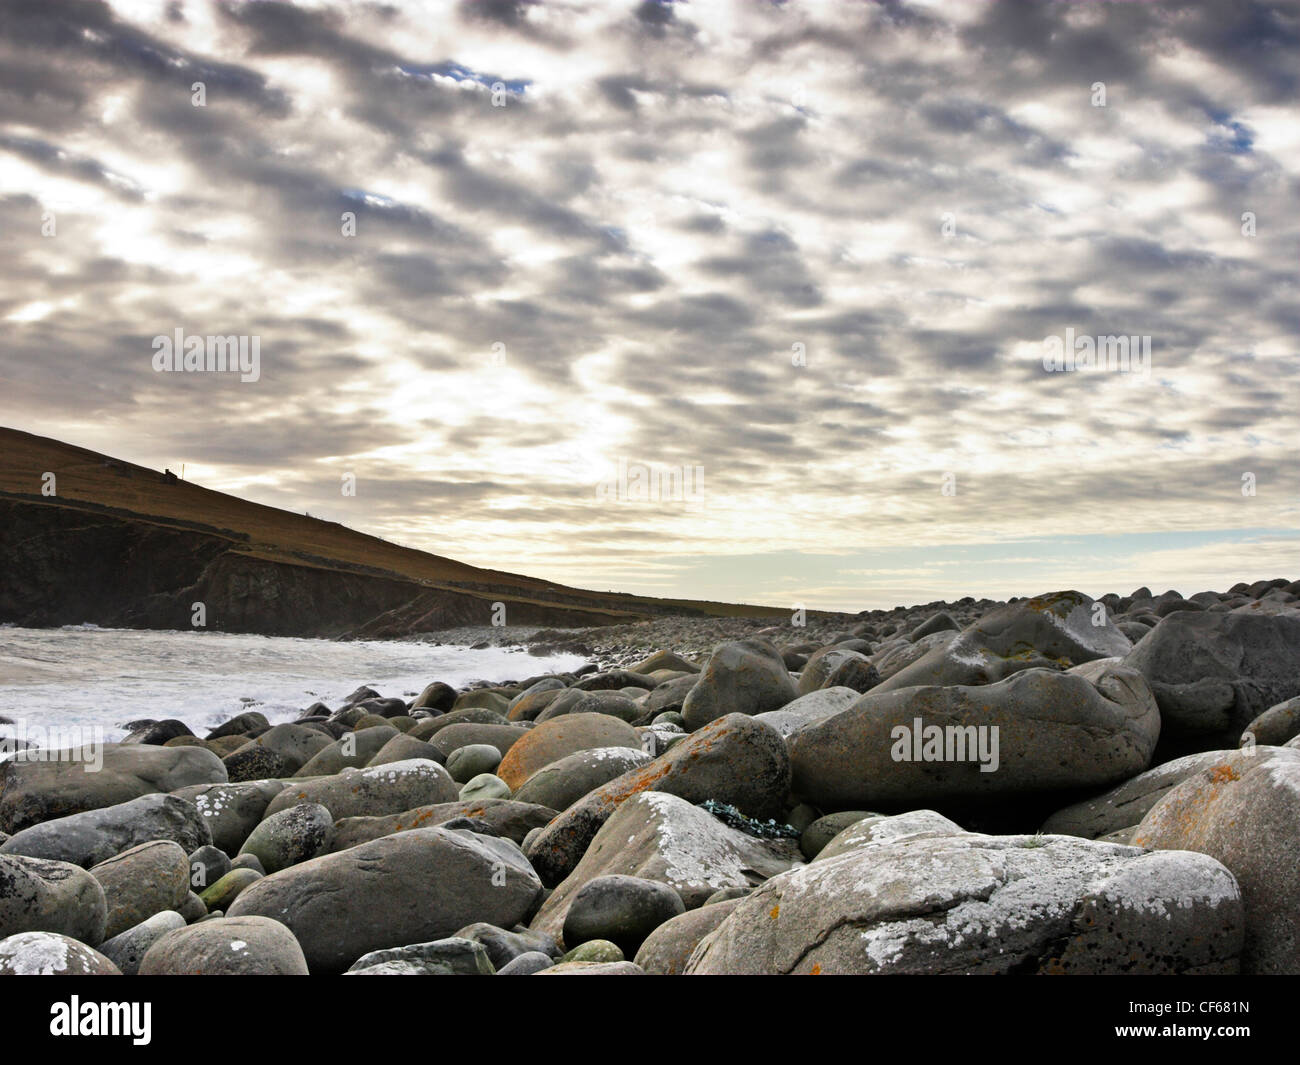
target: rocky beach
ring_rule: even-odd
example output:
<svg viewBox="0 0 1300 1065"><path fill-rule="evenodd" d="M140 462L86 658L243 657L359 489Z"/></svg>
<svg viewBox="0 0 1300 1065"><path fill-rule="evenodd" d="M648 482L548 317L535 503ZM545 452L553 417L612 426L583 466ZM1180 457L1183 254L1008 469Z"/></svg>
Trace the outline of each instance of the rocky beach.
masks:
<svg viewBox="0 0 1300 1065"><path fill-rule="evenodd" d="M584 975L827 974L1298 974L1300 958L1300 582L1277 578L1186 596L1144 588L1094 599L1073 590L1002 602L970 599L853 614L761 618L671 617L588 629L464 628L436 634L445 644L515 644L539 654L577 653L588 661L572 671L457 688L434 676L414 699L363 685L338 705L305 705L296 721L274 724L252 709L199 736L178 719L136 720L122 742L59 748L10 741L0 768L0 974ZM21 705L2 708L10 723L24 723Z"/></svg>

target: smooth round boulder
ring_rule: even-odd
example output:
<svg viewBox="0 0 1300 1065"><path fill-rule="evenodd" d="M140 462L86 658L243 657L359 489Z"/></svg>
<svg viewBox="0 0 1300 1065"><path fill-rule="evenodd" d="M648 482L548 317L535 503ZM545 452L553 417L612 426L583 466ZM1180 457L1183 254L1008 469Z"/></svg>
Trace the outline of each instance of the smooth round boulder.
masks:
<svg viewBox="0 0 1300 1065"><path fill-rule="evenodd" d="M681 712L689 729L694 731L728 714L754 715L779 708L794 700L799 694L781 655L768 640L756 638L718 644L683 702Z"/></svg>
<svg viewBox="0 0 1300 1065"><path fill-rule="evenodd" d="M267 875L317 856L328 851L332 845L334 833L334 818L329 810L319 803L304 802L269 816L256 827L245 842L240 852L256 856Z"/></svg>
<svg viewBox="0 0 1300 1065"><path fill-rule="evenodd" d="M197 924L167 932L154 942L140 963L139 975L308 975L308 966L302 950L294 936L284 924L263 916L228 916L203 921Z"/></svg>
<svg viewBox="0 0 1300 1065"><path fill-rule="evenodd" d="M566 944L578 944L593 940L607 940L616 944L626 958L633 956L647 937L662 924L686 911L681 895L668 884L626 875L605 875L588 880L573 897L564 920L562 938Z"/></svg>
<svg viewBox="0 0 1300 1065"><path fill-rule="evenodd" d="M157 939L166 933L186 926L187 922L184 916L176 911L163 911L152 916L99 945L97 950L115 964L123 975L136 975L144 955Z"/></svg>
<svg viewBox="0 0 1300 1065"><path fill-rule="evenodd" d="M649 764L651 756L640 748L624 747L601 747L571 754L532 773L514 793L515 801L538 804L559 811L566 809L596 788L631 770Z"/></svg>
<svg viewBox="0 0 1300 1065"><path fill-rule="evenodd" d="M447 759L446 767L453 780L463 785L481 774L493 774L502 761L501 752L494 746L487 744L471 744L454 750Z"/></svg>
<svg viewBox="0 0 1300 1065"><path fill-rule="evenodd" d="M476 776L461 787L459 794L460 802L471 802L489 799L511 799L511 791L507 783L500 778L490 773L483 773Z"/></svg>
<svg viewBox="0 0 1300 1065"><path fill-rule="evenodd" d="M455 801L458 796L458 788L443 766L431 760L414 759L357 770L351 768L337 775L295 782L276 795L266 807L267 818L302 802L321 804L337 819L398 813L424 805Z"/></svg>
<svg viewBox="0 0 1300 1065"><path fill-rule="evenodd" d="M107 906L106 938L114 937L157 913L179 909L190 890L190 863L184 849L171 840L154 840L129 849L89 869L103 889Z"/></svg>
<svg viewBox="0 0 1300 1065"><path fill-rule="evenodd" d="M599 713L566 714L537 725L514 744L496 769L496 773L514 790L523 785L532 775L546 766L579 751L608 747L640 747L636 731L625 720Z"/></svg>

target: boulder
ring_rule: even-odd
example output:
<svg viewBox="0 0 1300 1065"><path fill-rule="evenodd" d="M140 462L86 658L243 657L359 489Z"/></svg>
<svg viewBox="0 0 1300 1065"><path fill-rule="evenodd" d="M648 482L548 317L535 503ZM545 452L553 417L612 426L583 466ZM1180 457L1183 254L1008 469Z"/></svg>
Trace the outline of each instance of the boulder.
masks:
<svg viewBox="0 0 1300 1065"><path fill-rule="evenodd" d="M255 855L267 875L318 856L330 850L334 836L334 819L330 810L318 803L303 802L270 815L255 828L243 845L240 852Z"/></svg>
<svg viewBox="0 0 1300 1065"><path fill-rule="evenodd" d="M474 777L484 773L493 773L502 761L501 752L494 746L487 744L472 744L457 749L446 759L446 767L453 780L459 784L466 784Z"/></svg>
<svg viewBox="0 0 1300 1065"><path fill-rule="evenodd" d="M97 950L115 964L123 975L136 975L145 954L155 941L168 932L185 927L187 922L180 912L169 910L157 913L131 928L100 944Z"/></svg>
<svg viewBox="0 0 1300 1065"><path fill-rule="evenodd" d="M905 806L1010 794L1107 787L1142 771L1149 763L1159 735L1160 719L1154 700L1141 675L1108 659L1063 672L1035 668L1017 672L1001 681L979 686L930 686L870 692L841 714L801 728L790 740L794 792L803 800L824 807Z"/></svg>
<svg viewBox="0 0 1300 1065"><path fill-rule="evenodd" d="M194 925L166 932L151 945L140 963L139 975L308 975L308 966L302 950L290 930L282 922L261 916L228 916L206 920Z"/></svg>
<svg viewBox="0 0 1300 1065"><path fill-rule="evenodd" d="M724 887L750 887L800 862L802 857L791 841L760 839L729 827L691 802L663 792L645 792L630 797L604 824L573 871L546 900L529 927L561 938L569 908L581 890L595 878L621 874L672 886L688 909L700 906L715 892Z"/></svg>
<svg viewBox="0 0 1300 1065"><path fill-rule="evenodd" d="M537 804L555 811L564 810L595 789L629 771L643 766L651 761L651 757L640 748L608 746L578 752L559 759L532 773L514 792L514 799L520 802Z"/></svg>
<svg viewBox="0 0 1300 1065"><path fill-rule="evenodd" d="M511 747L497 768L497 774L515 791L537 771L576 752L609 747L619 748L638 747L639 743L636 731L623 720L600 713L569 714L537 725Z"/></svg>
<svg viewBox="0 0 1300 1065"><path fill-rule="evenodd" d="M783 738L788 739L801 728L811 723L824 720L848 709L863 694L852 688L837 686L817 689L799 697L780 709L755 715L755 719L775 729Z"/></svg>
<svg viewBox="0 0 1300 1065"><path fill-rule="evenodd" d="M90 873L102 886L107 907L105 938L115 937L160 912L176 910L184 903L190 888L190 865L185 849L171 840L153 840L128 849L91 868Z"/></svg>
<svg viewBox="0 0 1300 1065"><path fill-rule="evenodd" d="M614 874L594 877L581 886L571 899L563 922L562 937L565 944L580 944L597 938L614 942L626 957L634 955L646 938L663 923L685 912L685 906L679 893L668 884L635 876Z"/></svg>
<svg viewBox="0 0 1300 1065"><path fill-rule="evenodd" d="M701 940L716 929L740 902L740 898L734 898L687 911L658 926L645 940L636 953L634 960L648 975L680 975L684 973L689 958Z"/></svg>
<svg viewBox="0 0 1300 1065"><path fill-rule="evenodd" d="M206 739L213 740L225 737L239 735L257 730L269 730L271 726L265 715L257 711L247 711L232 718L213 729L207 735Z"/></svg>
<svg viewBox="0 0 1300 1065"><path fill-rule="evenodd" d="M1147 812L1132 837L1136 846L1178 851L1195 851L1222 862L1238 881L1244 906L1245 938L1242 966L1244 973L1300 974L1300 857L1300 751L1282 747L1259 747L1225 753L1220 762L1200 769L1171 790Z"/></svg>
<svg viewBox="0 0 1300 1065"><path fill-rule="evenodd" d="M696 730L728 714L754 715L781 708L795 699L799 694L779 652L765 639L756 638L722 643L715 647L700 675L683 702L682 713L689 729Z"/></svg>
<svg viewBox="0 0 1300 1065"><path fill-rule="evenodd" d="M1187 852L1155 852L1062 836L989 836L959 831L899 834L877 824L878 838L770 879L745 899L698 945L687 965L687 974L1009 974L1013 973L1148 974L1232 973L1238 970L1243 931L1241 897L1231 873L1212 858Z"/></svg>
<svg viewBox="0 0 1300 1065"><path fill-rule="evenodd" d="M368 762L369 768L418 758L442 763L444 759L440 752L431 744L405 734L400 734L389 739L379 751Z"/></svg>
<svg viewBox="0 0 1300 1065"><path fill-rule="evenodd" d="M396 814L376 817L354 817L338 820L335 824L335 833L331 851L337 852L392 834L418 828L433 827L462 818L480 822L493 832L521 844L530 831L547 825L557 813L554 809L527 802L490 798L476 801L462 801L424 806Z"/></svg>
<svg viewBox="0 0 1300 1065"><path fill-rule="evenodd" d="M481 801L487 799L511 799L511 789L501 778L489 773L482 773L460 787L458 797L461 802Z"/></svg>
<svg viewBox="0 0 1300 1065"><path fill-rule="evenodd" d="M332 744L331 736L303 724L287 723L274 726L223 759L230 781L242 781L273 777L291 776L308 763L313 756Z"/></svg>
<svg viewBox="0 0 1300 1065"><path fill-rule="evenodd" d="M713 799L734 806L751 817L773 818L785 810L790 786L790 764L785 742L775 730L744 714L730 714L700 729L645 766L632 770L594 790L560 814L531 841L527 854L545 884L556 885L571 873L606 820L627 798L649 791L676 795L692 803Z"/></svg>
<svg viewBox="0 0 1300 1065"><path fill-rule="evenodd" d="M458 798L456 785L444 767L433 761L417 759L357 770L349 769L337 775L294 782L271 800L266 809L267 818L301 802L317 803L327 808L336 819L397 813L424 805L454 801Z"/></svg>
<svg viewBox="0 0 1300 1065"><path fill-rule="evenodd" d="M172 795L153 793L109 807L95 809L43 822L14 834L0 849L2 854L19 854L67 862L89 868L139 844L155 840L172 840L187 853L212 842L210 830L194 804Z"/></svg>
<svg viewBox="0 0 1300 1065"><path fill-rule="evenodd" d="M867 657L859 652L832 646L821 649L809 658L798 680L797 690L800 697L826 687L847 687L859 692L866 692L880 682L880 675Z"/></svg>
<svg viewBox="0 0 1300 1065"><path fill-rule="evenodd" d="M197 747L159 747L143 745L104 744L100 749L86 748L76 755L77 760L9 762L0 763L0 831L16 833L28 827L70 815L118 805L141 796L170 791L187 786L226 781L226 769L213 752Z"/></svg>
<svg viewBox="0 0 1300 1065"><path fill-rule="evenodd" d="M1065 669L1098 659L1126 655L1133 647L1102 605L1077 591L1065 591L1018 601L994 608L944 646L936 646L917 660L895 672L874 689L875 693L920 685L971 686L994 683L1029 668Z"/></svg>
<svg viewBox="0 0 1300 1065"><path fill-rule="evenodd" d="M483 724L466 722L448 726L434 733L428 740L442 755L445 761L457 748L474 744L486 744L494 746L504 757L516 742L529 734L530 730L516 725L506 724Z"/></svg>
<svg viewBox="0 0 1300 1065"><path fill-rule="evenodd" d="M202 890L198 897L207 913L226 912L234 901L241 893L264 877L264 872L260 869L255 869L244 866L237 866L210 885Z"/></svg>
<svg viewBox="0 0 1300 1065"><path fill-rule="evenodd" d="M16 934L0 940L0 975L122 975L115 964L90 946L62 934L45 931L30 931Z"/></svg>
<svg viewBox="0 0 1300 1065"><path fill-rule="evenodd" d="M1300 734L1300 697L1295 697L1273 706L1248 723L1243 733L1240 745L1283 746Z"/></svg>
<svg viewBox="0 0 1300 1065"><path fill-rule="evenodd" d="M434 827L402 832L297 865L266 877L244 891L227 912L229 916L264 915L283 923L296 935L313 973L339 973L369 951L443 939L471 922L482 921L508 928L524 920L543 886L516 845L506 840Z"/></svg>
<svg viewBox="0 0 1300 1065"><path fill-rule="evenodd" d="M347 975L494 975L496 971L483 945L473 940L453 937L440 940L369 952L357 960L347 971Z"/></svg>
<svg viewBox="0 0 1300 1065"><path fill-rule="evenodd" d="M212 837L212 844L228 854L237 854L247 837L262 819L271 800L285 788L284 781L265 780L236 783L200 785L180 789L173 793L179 798L192 802L208 826Z"/></svg>
<svg viewBox="0 0 1300 1065"><path fill-rule="evenodd" d="M318 751L293 775L302 777L334 775L346 768L360 768L366 766L390 740L403 734L389 723L349 733Z"/></svg>
<svg viewBox="0 0 1300 1065"><path fill-rule="evenodd" d="M1196 613L1181 612L1166 616L1125 659L1126 665L1141 672L1151 687L1160 709L1164 728L1172 736L1194 736L1206 743L1225 747L1234 746L1247 725L1266 710L1300 695L1300 617L1292 615L1270 616L1207 611Z"/></svg>
<svg viewBox="0 0 1300 1065"><path fill-rule="evenodd" d="M74 864L24 856L0 854L0 939L31 931L59 933L95 946L104 939L107 925L107 904L103 888L89 872Z"/></svg>

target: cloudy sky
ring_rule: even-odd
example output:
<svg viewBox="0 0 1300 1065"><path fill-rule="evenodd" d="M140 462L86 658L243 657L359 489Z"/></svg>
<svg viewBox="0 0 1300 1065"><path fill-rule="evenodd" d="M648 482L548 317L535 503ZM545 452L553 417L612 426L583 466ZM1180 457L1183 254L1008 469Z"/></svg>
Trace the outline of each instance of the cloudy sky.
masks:
<svg viewBox="0 0 1300 1065"><path fill-rule="evenodd" d="M1076 586L1085 592L1225 588L1240 579L1299 575L1300 225L1300 6L1282 2L1183 3L632 0L335 3L0 0L0 422L158 467L184 465L191 480L467 561L601 589L849 609ZM260 337L260 376L154 371L154 336L184 333ZM1150 373L1045 371L1045 339L1074 334L1150 336ZM642 489L637 470L690 476L687 498Z"/></svg>

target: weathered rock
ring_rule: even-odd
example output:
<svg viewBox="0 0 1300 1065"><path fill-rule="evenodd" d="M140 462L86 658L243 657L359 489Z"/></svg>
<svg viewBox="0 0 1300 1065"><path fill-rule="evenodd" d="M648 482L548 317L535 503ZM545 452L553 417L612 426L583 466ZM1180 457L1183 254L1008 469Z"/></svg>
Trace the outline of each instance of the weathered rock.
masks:
<svg viewBox="0 0 1300 1065"><path fill-rule="evenodd" d="M330 810L318 803L303 802L270 815L255 828L242 847L241 853L250 853L257 857L266 873L273 873L330 851L334 835L334 819Z"/></svg>
<svg viewBox="0 0 1300 1065"><path fill-rule="evenodd" d="M231 860L225 852L214 846L208 845L197 849L188 856L190 887L202 890L229 872L232 866Z"/></svg>
<svg viewBox="0 0 1300 1065"><path fill-rule="evenodd" d="M460 723L451 725L436 732L428 741L447 759L457 748L477 744L487 744L496 747L504 758L515 743L529 734L530 730L517 725L501 724Z"/></svg>
<svg viewBox="0 0 1300 1065"><path fill-rule="evenodd" d="M349 733L315 753L294 775L302 777L334 775L346 768L361 768L367 765L389 741L402 734L389 723Z"/></svg>
<svg viewBox="0 0 1300 1065"><path fill-rule="evenodd" d="M1239 882L1245 913L1245 945L1241 963L1245 973L1300 974L1300 862L1300 751L1282 747L1259 747L1249 750L1226 752L1220 763L1201 769L1175 787L1146 814L1132 837L1137 846L1179 851L1196 851L1220 861Z"/></svg>
<svg viewBox="0 0 1300 1065"><path fill-rule="evenodd" d="M0 939L29 931L59 933L95 946L104 939L107 922L107 905L103 889L96 879L79 866L64 862L16 855L0 854Z"/></svg>
<svg viewBox="0 0 1300 1065"><path fill-rule="evenodd" d="M186 926L187 922L181 913L170 910L157 913L131 928L100 944L97 950L115 964L123 975L136 975L145 954L152 945L166 933Z"/></svg>
<svg viewBox="0 0 1300 1065"><path fill-rule="evenodd" d="M637 734L631 726L618 718L596 713L566 715L537 725L511 747L497 768L497 773L513 790L518 788L537 771L576 752L607 747L639 747Z"/></svg>
<svg viewBox="0 0 1300 1065"><path fill-rule="evenodd" d="M153 793L110 807L91 810L44 822L18 832L0 847L0 853L19 854L68 862L88 868L141 843L157 840L170 840L179 844L186 853L211 842L210 830L194 804L172 795Z"/></svg>
<svg viewBox="0 0 1300 1065"><path fill-rule="evenodd" d="M534 973L533 975L555 976L572 975L607 976L636 975L645 975L644 970L634 963L626 961L608 962L567 961L562 962Z"/></svg>
<svg viewBox="0 0 1300 1065"><path fill-rule="evenodd" d="M543 827L557 815L554 809L528 802L497 799L485 799L471 802L456 802L423 806L396 814L376 817L356 817L341 819L335 823L335 835L331 851L338 852L392 834L418 828L428 828L464 818L481 822L500 835L521 844L530 831Z"/></svg>
<svg viewBox="0 0 1300 1065"><path fill-rule="evenodd" d="M530 975L552 967L555 963L553 959L545 953L537 951L531 951L520 955L497 970L497 975Z"/></svg>
<svg viewBox="0 0 1300 1065"><path fill-rule="evenodd" d="M157 939L144 955L139 968L139 975L308 975L308 966L302 950L289 929L278 921L260 916L228 916L203 921L197 924L167 932Z"/></svg>
<svg viewBox="0 0 1300 1065"><path fill-rule="evenodd" d="M1103 660L1064 672L1036 669L1017 672L1002 681L980 686L923 687L867 693L847 711L799 730L790 740L794 792L803 800L825 807L908 805L1020 793L1108 786L1139 773L1149 764L1159 734L1160 720L1154 700L1140 674Z"/></svg>
<svg viewBox="0 0 1300 1065"><path fill-rule="evenodd" d="M667 669L686 673L697 674L701 671L701 666L666 649L661 649L642 661L632 664L629 668L633 673L648 675L660 670Z"/></svg>
<svg viewBox="0 0 1300 1065"><path fill-rule="evenodd" d="M305 725L287 723L274 726L223 759L231 781L241 781L275 777L291 776L309 762L313 756L332 743L330 736ZM277 764L283 768L273 768Z"/></svg>
<svg viewBox="0 0 1300 1065"><path fill-rule="evenodd" d="M882 679L887 679L907 666L919 660L938 647L947 647L958 635L958 631L944 630L918 639L914 642L901 638L896 638L879 648L871 657L872 662Z"/></svg>
<svg viewBox="0 0 1300 1065"><path fill-rule="evenodd" d="M1160 709L1165 730L1172 735L1196 736L1225 747L1235 745L1244 727L1265 710L1300 695L1300 616L1265 616L1207 611L1196 613L1182 612L1166 616L1125 659L1126 665L1141 672L1150 684Z"/></svg>
<svg viewBox="0 0 1300 1065"><path fill-rule="evenodd" d="M271 800L286 786L282 781L265 780L235 783L202 785L180 789L173 793L179 798L192 802L209 827L214 845L228 854L237 854L247 837L262 819Z"/></svg>
<svg viewBox="0 0 1300 1065"><path fill-rule="evenodd" d="M680 713L684 705L685 699L697 681L696 674L660 684L640 700L644 712L651 714L658 714L670 711Z"/></svg>
<svg viewBox="0 0 1300 1065"><path fill-rule="evenodd" d="M774 728L782 737L788 739L801 728L808 724L829 718L849 708L863 694L851 688L838 686L817 689L796 699L779 709L755 715L755 719Z"/></svg>
<svg viewBox="0 0 1300 1065"><path fill-rule="evenodd" d="M844 829L861 820L876 815L867 811L840 811L816 819L807 826L800 837L800 849L805 858L810 861L817 857L825 846Z"/></svg>
<svg viewBox="0 0 1300 1065"><path fill-rule="evenodd" d="M528 914L542 885L516 845L505 840L434 827L401 832L334 854L323 856L268 876L243 892L227 912L231 916L266 915L284 923L296 935L313 973L337 973L370 951L445 938L469 923L483 921L503 927L515 926Z"/></svg>
<svg viewBox="0 0 1300 1065"><path fill-rule="evenodd" d="M564 810L598 787L629 771L648 764L652 758L642 750L630 747L601 747L568 755L530 774L514 793L515 801L539 804L556 811Z"/></svg>
<svg viewBox="0 0 1300 1065"><path fill-rule="evenodd" d="M690 910L663 923L648 936L637 951L634 960L648 975L680 975L684 973L689 958L701 940L716 929L739 904L740 897Z"/></svg>
<svg viewBox="0 0 1300 1065"><path fill-rule="evenodd" d="M190 866L185 850L176 843L168 840L154 840L128 849L89 869L103 889L107 907L107 921L104 938L114 937L158 913L179 909L189 892Z"/></svg>
<svg viewBox="0 0 1300 1065"><path fill-rule="evenodd" d="M768 640L756 638L719 644L712 652L698 679L683 702L682 713L689 729L695 730L726 715L736 713L752 715L778 709L794 700L799 694L779 652Z"/></svg>
<svg viewBox="0 0 1300 1065"><path fill-rule="evenodd" d="M105 744L98 751L85 747L76 761L33 761L0 763L0 830L14 834L36 824L79 813L114 806L144 795L170 791L192 785L226 781L226 771L219 758L203 748ZM93 772L97 755L102 756L102 767Z"/></svg>
<svg viewBox="0 0 1300 1065"><path fill-rule="evenodd" d="M336 819L397 813L424 805L456 801L458 789L443 766L428 760L411 760L356 770L346 770L338 775L294 782L275 797L265 809L267 818L301 802L318 803L326 807Z"/></svg>
<svg viewBox="0 0 1300 1065"><path fill-rule="evenodd" d="M455 689L443 682L433 682L426 687L413 702L411 709L427 709L445 712L451 710L456 698L457 693Z"/></svg>
<svg viewBox="0 0 1300 1065"><path fill-rule="evenodd" d="M1057 811L1044 822L1041 830L1046 833L1072 835L1093 840L1136 828L1148 811L1176 786L1203 770L1222 763L1229 751L1208 751L1185 756L1155 767L1100 795Z"/></svg>
<svg viewBox="0 0 1300 1065"><path fill-rule="evenodd" d="M679 894L687 908L696 908L718 889L731 886L750 887L802 860L797 848L788 840L763 840L735 830L686 800L659 791L636 794L623 803L598 832L575 869L546 900L529 927L560 938L571 903L581 889L594 878L612 875L632 876L669 885Z"/></svg>
<svg viewBox="0 0 1300 1065"><path fill-rule="evenodd" d="M247 711L236 716L213 729L209 732L206 738L211 741L223 737L239 735L255 730L268 730L271 726L265 715L257 711Z"/></svg>
<svg viewBox="0 0 1300 1065"><path fill-rule="evenodd" d="M1244 731L1240 745L1281 746L1300 735L1300 696L1275 705L1258 716L1247 725Z"/></svg>
<svg viewBox="0 0 1300 1065"><path fill-rule="evenodd" d="M405 734L400 734L390 739L370 760L367 766L374 767L415 759L424 759L442 763L444 759L440 751L428 742L419 740ZM396 721L401 719L389 719Z"/></svg>
<svg viewBox="0 0 1300 1065"><path fill-rule="evenodd" d="M1092 599L1073 590L1013 602L994 608L944 646L935 647L914 662L893 673L873 690L873 694L917 685L972 686L994 683L1029 668L1065 669L1098 659L1126 655L1133 647L1102 606L1096 611Z"/></svg>
<svg viewBox="0 0 1300 1065"><path fill-rule="evenodd" d="M473 940L483 946L494 967L499 970L515 958L530 952L540 952L549 957L558 957L562 952L553 937L526 929L510 931L482 922L477 922L458 931L455 937Z"/></svg>
<svg viewBox="0 0 1300 1065"><path fill-rule="evenodd" d="M1153 853L1069 837L987 836L957 831L949 835L896 835L882 825L882 838L770 879L747 898L696 948L687 966L687 974L1054 973L1231 973L1238 967L1243 927L1240 895L1231 873L1212 859L1189 853Z"/></svg>
<svg viewBox="0 0 1300 1065"><path fill-rule="evenodd" d="M412 944L401 947L373 951L359 958L347 971L347 975L493 975L496 971L483 945L471 939L450 937L433 942Z"/></svg>
<svg viewBox="0 0 1300 1065"><path fill-rule="evenodd" d="M837 647L826 647L813 654L806 663L797 684L798 695L803 696L823 688L840 686L847 687L859 692L866 692L880 682L880 675L867 657L858 652Z"/></svg>
<svg viewBox="0 0 1300 1065"><path fill-rule="evenodd" d="M107 958L89 946L64 935L43 931L30 931L16 934L0 940L0 975L120 975L118 968Z"/></svg>
<svg viewBox="0 0 1300 1065"><path fill-rule="evenodd" d="M566 809L533 839L527 853L536 870L547 885L557 884L573 871L606 819L628 798L649 791L678 795L692 804L710 799L733 805L747 815L760 818L774 817L784 810L789 789L790 765L785 743L776 731L744 714L730 714L696 731L658 758L603 785Z"/></svg>
<svg viewBox="0 0 1300 1065"><path fill-rule="evenodd" d="M177 719L166 719L151 724L131 732L120 741L124 744L140 744L161 746L171 740L182 737L193 738L193 733L185 723Z"/></svg>
<svg viewBox="0 0 1300 1065"><path fill-rule="evenodd" d="M482 708L469 708L448 713L432 719L425 719L418 722L408 734L415 738L428 741L440 731L457 724L488 724L505 725L510 723L505 717L495 711Z"/></svg>
<svg viewBox="0 0 1300 1065"><path fill-rule="evenodd" d="M564 943L577 944L596 939L608 940L616 944L626 957L634 955L646 938L663 923L685 912L685 906L678 892L668 884L633 876L614 874L595 877L587 881L572 897L564 919L562 935Z"/></svg>

